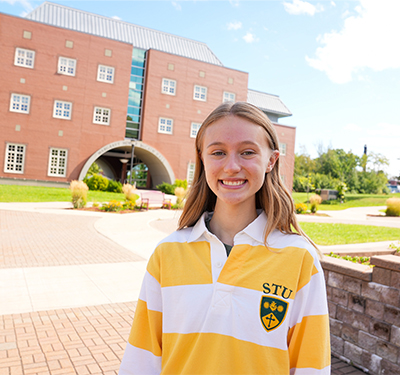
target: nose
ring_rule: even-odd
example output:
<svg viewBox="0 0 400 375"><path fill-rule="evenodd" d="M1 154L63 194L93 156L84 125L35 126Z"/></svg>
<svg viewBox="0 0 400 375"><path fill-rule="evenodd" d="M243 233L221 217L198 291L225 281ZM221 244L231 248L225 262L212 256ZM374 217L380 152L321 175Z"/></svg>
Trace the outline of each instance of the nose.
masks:
<svg viewBox="0 0 400 375"><path fill-rule="evenodd" d="M226 173L233 174L238 173L241 169L240 161L238 156L233 154L229 154L226 159L226 164L225 162L224 170Z"/></svg>

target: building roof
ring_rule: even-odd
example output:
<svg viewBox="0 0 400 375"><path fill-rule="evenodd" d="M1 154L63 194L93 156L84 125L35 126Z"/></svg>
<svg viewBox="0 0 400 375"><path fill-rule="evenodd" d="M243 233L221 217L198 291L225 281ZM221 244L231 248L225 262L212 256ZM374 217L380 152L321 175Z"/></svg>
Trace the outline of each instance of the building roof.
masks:
<svg viewBox="0 0 400 375"><path fill-rule="evenodd" d="M98 15L46 1L27 15L26 18L35 21L59 27L90 34L132 44L134 47L144 49L154 49L173 54L221 66L223 65L208 46L204 43L152 29L125 22L120 20Z"/></svg>
<svg viewBox="0 0 400 375"><path fill-rule="evenodd" d="M268 94L263 92L248 89L247 101L252 104L256 106L262 110L277 115L277 117L285 117L293 115L277 95Z"/></svg>

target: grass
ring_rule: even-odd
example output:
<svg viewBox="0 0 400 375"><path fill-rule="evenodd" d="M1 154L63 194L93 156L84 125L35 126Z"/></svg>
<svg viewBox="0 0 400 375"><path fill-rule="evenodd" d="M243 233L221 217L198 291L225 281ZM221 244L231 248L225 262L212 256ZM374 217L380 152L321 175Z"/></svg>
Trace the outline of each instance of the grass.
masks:
<svg viewBox="0 0 400 375"><path fill-rule="evenodd" d="M71 202L71 193L69 188L56 188L48 187L30 186L8 185L0 185L0 202ZM88 191L87 202L107 202L111 200L124 201L126 200L124 194L95 191Z"/></svg>
<svg viewBox="0 0 400 375"><path fill-rule="evenodd" d="M331 204L321 204L318 209L323 211L334 210L341 210L349 208L358 207L383 206L385 206L388 198L395 197L400 197L400 193L395 194L382 195L362 194L346 194L346 198L344 203L340 203L336 201L331 201L330 200ZM307 193L299 193L293 192L292 195L295 203L307 203ZM309 197L314 193L308 193Z"/></svg>
<svg viewBox="0 0 400 375"><path fill-rule="evenodd" d="M375 226L339 224L317 223L311 223L303 222L300 223L301 227L312 240L318 245L334 245L349 244L373 242L386 241L394 240L395 241L400 239L400 228L382 227Z"/></svg>

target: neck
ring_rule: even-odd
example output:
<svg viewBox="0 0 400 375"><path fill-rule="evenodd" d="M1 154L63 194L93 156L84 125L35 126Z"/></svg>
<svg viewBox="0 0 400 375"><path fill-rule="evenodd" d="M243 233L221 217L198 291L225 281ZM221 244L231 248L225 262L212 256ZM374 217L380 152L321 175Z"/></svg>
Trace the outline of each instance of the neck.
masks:
<svg viewBox="0 0 400 375"><path fill-rule="evenodd" d="M219 204L217 200L213 216L210 222L210 230L224 243L233 246L233 240L236 234L241 231L257 218L257 212L254 204L251 209L243 207L230 206Z"/></svg>

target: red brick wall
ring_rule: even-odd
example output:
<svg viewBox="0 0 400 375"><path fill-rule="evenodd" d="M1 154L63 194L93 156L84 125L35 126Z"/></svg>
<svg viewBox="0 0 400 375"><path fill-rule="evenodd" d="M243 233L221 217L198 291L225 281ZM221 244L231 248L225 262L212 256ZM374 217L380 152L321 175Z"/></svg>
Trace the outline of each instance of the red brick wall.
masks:
<svg viewBox="0 0 400 375"><path fill-rule="evenodd" d="M0 13L0 41L2 48L0 63L2 67L2 88L0 92L0 119L1 123L0 142L0 177L61 181L77 179L81 168L88 157L101 147L111 142L124 139L132 47L128 44L50 26ZM4 173L4 161L6 142L27 144L24 175ZM66 178L47 176L49 152L49 147L66 148L69 152ZM9 111L11 93L31 95L30 114L22 114ZM36 51L34 69L14 66L15 47L30 49ZM54 99L73 102L72 120L65 120L52 118ZM77 59L77 68L75 77L58 74L57 69L59 56ZM111 109L111 126L106 126L93 124L94 105ZM114 85L97 81L98 63L115 67ZM31 31L32 39L23 39L23 31ZM73 48L66 48L66 40L73 41ZM112 51L112 57L105 56L105 48ZM21 126L21 131L14 131L17 124ZM63 131L63 136L59 137L59 131ZM25 79L25 83L20 82L21 78ZM67 86L66 92L62 86Z"/></svg>
<svg viewBox="0 0 400 375"><path fill-rule="evenodd" d="M248 74L243 72L190 59L154 50L150 50L148 54L145 99L144 97L143 128L142 138L143 142L157 149L168 161L173 169L176 179L186 179L188 162L195 160L195 139L190 137L191 122L201 123L210 112L222 102L224 91L236 93L236 101L247 101ZM173 135L158 133L158 125L159 117L173 118ZM161 94L162 78L177 80L176 96ZM194 85L207 86L207 102L198 101L193 99ZM168 70L168 64L174 64L174 70ZM205 77L200 77L200 71L205 72ZM233 78L233 84L228 83L229 78Z"/></svg>

